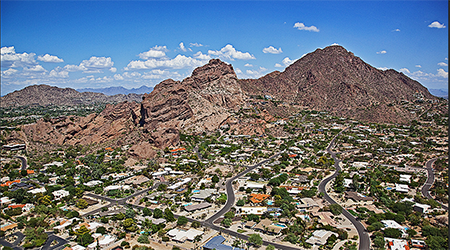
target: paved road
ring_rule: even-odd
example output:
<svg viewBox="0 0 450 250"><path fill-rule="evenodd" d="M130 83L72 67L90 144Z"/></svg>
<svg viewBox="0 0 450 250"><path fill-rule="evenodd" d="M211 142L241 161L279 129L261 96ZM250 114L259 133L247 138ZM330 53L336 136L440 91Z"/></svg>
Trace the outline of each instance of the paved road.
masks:
<svg viewBox="0 0 450 250"><path fill-rule="evenodd" d="M0 238L0 246L6 246L11 247L15 250L22 250L23 248L19 246L17 246L21 243L25 236L20 232L16 232L11 235L16 235L18 237L15 241L11 243L7 241L3 238Z"/></svg>
<svg viewBox="0 0 450 250"><path fill-rule="evenodd" d="M439 159L444 157L438 157L436 158L430 159L430 160L426 162L427 174L427 179L425 183L422 187L421 192L424 197L435 200L430 194L429 191L431 188L434 182L435 177L434 176L434 171L433 166L434 162L438 159ZM445 205L437 201L444 209L448 210L448 206Z"/></svg>
<svg viewBox="0 0 450 250"><path fill-rule="evenodd" d="M340 165L339 167L340 160L336 157L336 153L332 151L333 146L334 148L335 139L343 132L349 128L345 128L334 137L328 146L326 150L331 155L335 162L335 166L336 170L334 174L324 179L319 185L319 192L322 192L324 195L324 199L331 204L337 204L337 202L332 199L328 194L325 188L328 182L329 182L337 176L341 170ZM357 230L359 237L359 250L366 250L370 249L370 239L368 234L365 228L354 216L350 214L347 210L343 209L342 214L354 225Z"/></svg>
<svg viewBox="0 0 450 250"><path fill-rule="evenodd" d="M15 158L19 158L21 160L22 164L21 170L26 170L27 168L27 159L25 157L19 156L14 156Z"/></svg>
<svg viewBox="0 0 450 250"><path fill-rule="evenodd" d="M41 250L55 250L64 248L64 245L69 243L69 241L65 239L53 234L53 232L47 232L48 236L48 238L46 242L40 249ZM55 241L59 242L55 245L51 247L51 243L54 241Z"/></svg>
<svg viewBox="0 0 450 250"><path fill-rule="evenodd" d="M265 163L276 157L280 155L283 151L274 155L269 158L249 167L245 170L233 177L227 180L226 184L227 200L224 207L215 214L210 217L206 220L205 219L205 223L210 224L212 225L214 221L227 212L233 205L235 201L235 195L232 186L233 181Z"/></svg>

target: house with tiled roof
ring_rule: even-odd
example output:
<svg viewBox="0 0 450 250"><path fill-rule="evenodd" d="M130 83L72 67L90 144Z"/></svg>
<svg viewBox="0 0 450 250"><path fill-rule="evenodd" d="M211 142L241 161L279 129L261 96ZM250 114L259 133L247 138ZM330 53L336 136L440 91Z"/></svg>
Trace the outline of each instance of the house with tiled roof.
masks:
<svg viewBox="0 0 450 250"><path fill-rule="evenodd" d="M250 193L250 197L249 199L252 203L257 204L257 203L261 203L266 200L270 198L270 195L266 194L260 194L252 193L251 195Z"/></svg>

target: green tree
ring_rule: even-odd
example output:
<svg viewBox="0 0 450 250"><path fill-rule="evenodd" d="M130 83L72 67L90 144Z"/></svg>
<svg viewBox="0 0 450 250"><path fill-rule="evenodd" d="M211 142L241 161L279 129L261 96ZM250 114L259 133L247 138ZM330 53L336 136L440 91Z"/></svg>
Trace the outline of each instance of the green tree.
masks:
<svg viewBox="0 0 450 250"><path fill-rule="evenodd" d="M239 199L236 204L236 206L244 206L245 205L245 201L241 199Z"/></svg>
<svg viewBox="0 0 450 250"><path fill-rule="evenodd" d="M232 220L228 218L226 218L222 220L221 224L225 227L227 227L227 228L231 226L232 222Z"/></svg>
<svg viewBox="0 0 450 250"><path fill-rule="evenodd" d="M266 250L275 250L275 247L273 245L269 244L266 248Z"/></svg>
<svg viewBox="0 0 450 250"><path fill-rule="evenodd" d="M157 208L156 207L153 213L153 217L156 218L161 218L163 217L163 213L161 209Z"/></svg>
<svg viewBox="0 0 450 250"><path fill-rule="evenodd" d="M402 233L399 229L393 228L386 228L385 230L384 228L384 232L383 230L385 236L388 237L393 238L397 238L401 237Z"/></svg>
<svg viewBox="0 0 450 250"><path fill-rule="evenodd" d="M184 216L180 216L179 218L178 216L177 224L178 226L182 226L187 224L188 223L188 219Z"/></svg>
<svg viewBox="0 0 450 250"><path fill-rule="evenodd" d="M122 225L126 231L128 231L133 232L137 230L136 222L132 218L129 218L125 219L122 223Z"/></svg>
<svg viewBox="0 0 450 250"><path fill-rule="evenodd" d="M224 214L224 218L226 218L231 219L235 217L235 213L232 211L228 211L228 212Z"/></svg>
<svg viewBox="0 0 450 250"><path fill-rule="evenodd" d="M144 209L143 207L143 212L144 216L152 216L152 212L149 208L145 207Z"/></svg>
<svg viewBox="0 0 450 250"><path fill-rule="evenodd" d="M249 240L249 242L257 247L260 247L262 244L263 243L262 238L259 234L253 233L255 234L251 234L248 240Z"/></svg>
<svg viewBox="0 0 450 250"><path fill-rule="evenodd" d="M384 249L385 243L385 241L383 237L381 236L376 236L374 240L373 239L373 244L378 248Z"/></svg>
<svg viewBox="0 0 450 250"><path fill-rule="evenodd" d="M164 215L165 219L169 222L171 222L175 221L175 219L172 211L168 208L167 207L164 211Z"/></svg>
<svg viewBox="0 0 450 250"><path fill-rule="evenodd" d="M214 183L218 183L219 181L219 177L215 174L212 178L212 182Z"/></svg>
<svg viewBox="0 0 450 250"><path fill-rule="evenodd" d="M342 209L344 209L338 204L332 204L328 206L330 207L329 208L332 214L333 213L335 215L340 215L342 213Z"/></svg>
<svg viewBox="0 0 450 250"><path fill-rule="evenodd" d="M144 234L143 234L139 236L137 240L139 243L145 244L149 244L150 242L148 236Z"/></svg>
<svg viewBox="0 0 450 250"><path fill-rule="evenodd" d="M83 199L79 199L77 202L76 206L81 209L84 209L88 207L88 205L87 201Z"/></svg>
<svg viewBox="0 0 450 250"><path fill-rule="evenodd" d="M130 208L126 210L125 215L126 218L134 218L136 214L136 212L132 209Z"/></svg>
<svg viewBox="0 0 450 250"><path fill-rule="evenodd" d="M100 228L99 226L96 230L96 233L99 233L103 235L106 234L106 228L102 226Z"/></svg>

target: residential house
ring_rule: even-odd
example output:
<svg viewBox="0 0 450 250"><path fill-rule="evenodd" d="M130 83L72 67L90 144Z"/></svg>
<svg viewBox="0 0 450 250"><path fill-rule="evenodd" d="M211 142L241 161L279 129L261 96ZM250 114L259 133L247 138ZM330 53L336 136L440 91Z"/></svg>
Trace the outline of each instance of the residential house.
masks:
<svg viewBox="0 0 450 250"><path fill-rule="evenodd" d="M387 249L394 250L409 250L410 248L407 240L401 239L397 239L385 237L384 239L387 243Z"/></svg>
<svg viewBox="0 0 450 250"><path fill-rule="evenodd" d="M203 209L211 207L211 204L206 202L204 203L202 203L193 205L185 206L184 209L188 212L192 212L194 211Z"/></svg>
<svg viewBox="0 0 450 250"><path fill-rule="evenodd" d="M195 237L204 234L204 232L202 231L191 228L187 230L183 229L175 228L167 232L167 234L171 237L173 241L179 242L181 243L187 241L185 240L194 241Z"/></svg>
<svg viewBox="0 0 450 250"><path fill-rule="evenodd" d="M261 194L254 193L250 194L250 199L249 199L252 203L257 204L263 203L263 202L271 197L270 195L266 194Z"/></svg>
<svg viewBox="0 0 450 250"><path fill-rule="evenodd" d="M312 245L325 245L327 241L328 238L332 235L338 236L338 234L330 231L324 230L317 230L313 232L313 234L306 242Z"/></svg>
<svg viewBox="0 0 450 250"><path fill-rule="evenodd" d="M217 191L214 189L203 189L205 190L199 190L197 191L191 196L191 200L194 201L202 202L206 199L213 196L213 195L217 195Z"/></svg>
<svg viewBox="0 0 450 250"><path fill-rule="evenodd" d="M225 239L222 235L219 235L214 237L206 243L203 247L204 250L214 250L212 249L219 250L244 250L244 249L236 247L225 245L222 243L226 240Z"/></svg>
<svg viewBox="0 0 450 250"><path fill-rule="evenodd" d="M55 199L56 200L60 200L62 198L69 196L69 192L65 190L56 190L58 191L53 191L52 194L54 195Z"/></svg>

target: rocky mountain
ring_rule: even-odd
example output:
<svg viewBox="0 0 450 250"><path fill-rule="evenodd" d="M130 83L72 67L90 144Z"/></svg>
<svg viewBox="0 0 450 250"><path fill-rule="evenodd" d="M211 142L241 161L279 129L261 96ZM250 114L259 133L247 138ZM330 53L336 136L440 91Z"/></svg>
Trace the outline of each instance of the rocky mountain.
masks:
<svg viewBox="0 0 450 250"><path fill-rule="evenodd" d="M441 89L429 89L430 93L434 95L435 96L444 98L448 99L448 91Z"/></svg>
<svg viewBox="0 0 450 250"><path fill-rule="evenodd" d="M313 52L296 61L283 72L276 71L258 79L241 80L237 78L232 66L214 58L207 64L194 70L191 76L182 81L166 80L158 84L151 93L143 95L142 103L124 102L114 105L108 105L102 113L90 115L86 117L63 117L46 122L42 120L36 123L22 126L22 137L37 148L44 148L43 145L80 144L86 145L93 143L101 145L132 145L129 152L136 157L145 158L155 156L157 149L178 145L180 132L191 134L214 131L224 124L234 134L265 134L268 129L278 130L273 122L282 117L287 117L305 108L326 111L335 115L375 122L407 122L418 116L404 107L402 103L427 102L431 103L438 98L432 96L425 87L401 73L391 70L381 71L369 65L340 46L331 46ZM45 98L54 102L50 97L32 95L34 89L43 88L65 93L65 98L79 100L83 94L71 89L59 89L47 86L31 86L22 91L29 93L32 102L43 102L39 98ZM271 101L254 98L256 96L270 96ZM92 100L94 96L106 96L98 93L87 93ZM49 90L40 95L49 95Z"/></svg>
<svg viewBox="0 0 450 250"><path fill-rule="evenodd" d="M102 93L109 96L114 95L121 94L125 95L132 94L144 94L152 92L153 88L154 87L148 87L143 85L142 87L129 89L122 87L118 87L98 88L91 88L77 89L78 92L87 92Z"/></svg>
<svg viewBox="0 0 450 250"><path fill-rule="evenodd" d="M75 105L80 104L103 103L117 103L125 101L133 101L140 102L142 99L142 95L134 94L122 95L124 94L110 96L100 93L86 92L82 93L70 88L61 88L45 85L31 85L21 90L10 93L0 98L0 103L1 107L17 106L38 105L44 106L45 105Z"/></svg>
<svg viewBox="0 0 450 250"><path fill-rule="evenodd" d="M330 46L323 49L319 49L306 55L286 68L284 72L274 72L258 79L241 81L241 87L248 95L270 95L278 100L282 100L290 104L297 104L311 109L328 111L335 115L375 122L405 122L413 118L413 114L396 104L403 100L414 101L418 95L428 99L434 99L427 89L418 82L411 79L405 75L394 70L379 70L366 63L361 59L341 46Z"/></svg>

